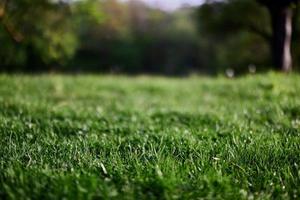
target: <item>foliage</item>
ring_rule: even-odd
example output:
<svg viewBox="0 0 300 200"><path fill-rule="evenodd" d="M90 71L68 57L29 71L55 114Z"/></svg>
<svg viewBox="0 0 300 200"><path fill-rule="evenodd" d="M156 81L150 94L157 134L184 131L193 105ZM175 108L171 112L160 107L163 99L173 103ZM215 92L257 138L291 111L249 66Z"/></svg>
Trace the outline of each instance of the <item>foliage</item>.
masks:
<svg viewBox="0 0 300 200"><path fill-rule="evenodd" d="M269 42L271 35L270 24L267 11L262 8L252 0L238 1L240 0L232 0L228 1L214 1L211 3L206 3L197 10L196 16L199 34L202 36L202 43L203 49L210 49L210 54L214 56L213 58L209 59L207 65L211 65L215 68L221 70L228 68L232 68L238 71L244 71L248 70L248 65L254 65L263 66L270 65L269 52Z"/></svg>
<svg viewBox="0 0 300 200"><path fill-rule="evenodd" d="M117 77L97 76L40 76L0 75L0 199L18 199L23 198L40 199L191 199L297 199L300 194L300 145L300 112L299 107L300 77L296 75L265 74L258 76L249 76L232 80L221 77L215 79L199 77L194 77L183 79L151 77L130 78L121 76Z"/></svg>
<svg viewBox="0 0 300 200"><path fill-rule="evenodd" d="M208 55L204 55L203 58L208 58L205 63L206 65L215 66L213 67L222 71L228 68L232 68L238 71L247 71L249 65L256 65L260 69L267 66L271 66L272 64L270 57L271 53L271 42L272 38L271 23L270 17L267 9L256 2L252 0L246 0L242 1L238 0L227 0L225 1L208 1L197 9L196 16L196 20L199 33L201 37L202 49L208 49ZM296 44L300 36L297 23L299 20L299 8L295 3L294 8L293 44L295 44L293 48L293 60L295 68L299 63L299 50ZM268 3L272 6L283 3L284 4L290 4L289 1L262 1L260 2Z"/></svg>
<svg viewBox="0 0 300 200"><path fill-rule="evenodd" d="M75 30L76 25L74 22L73 15L78 16L80 15L91 16L87 19L94 18L100 18L91 7L95 1L90 0L86 2L73 3L72 5L66 1L32 0L8 0L2 6L4 14L0 21L0 40L4 43L1 46L1 54L0 52L1 65L11 67L13 66L26 67L31 70L42 70L41 67L46 66L67 64L66 63L69 59L73 57L78 44L77 33ZM83 16L82 23L86 22Z"/></svg>
<svg viewBox="0 0 300 200"><path fill-rule="evenodd" d="M191 9L184 9L171 14L158 9L150 8L146 5L138 1L130 1L126 3L122 3L116 0L95 0L73 1L21 0L19 1L7 1L6 6L0 5L6 11L4 17L0 24L0 39L2 43L0 57L2 70L6 69L41 70L48 68L60 70L77 70L128 72L132 73L143 72L176 74L192 70L199 66L198 57L199 53L198 40L191 18ZM6 29L9 23L10 30ZM183 33L186 37L182 37Z"/></svg>
<svg viewBox="0 0 300 200"><path fill-rule="evenodd" d="M198 66L198 57L199 52L198 43L198 38L191 16L192 9L180 10L171 14L157 9L151 8L144 4L138 1L131 1L126 4L115 1L103 1L102 4L104 19L102 24L97 26L93 25L86 28L84 33L81 38L82 43L73 62L70 65L71 70L77 62L86 69L105 71L124 72L134 73L141 72L176 74L188 71Z"/></svg>
<svg viewBox="0 0 300 200"><path fill-rule="evenodd" d="M185 7L172 12L168 12L155 8L150 7L144 3L134 0L129 1L107 0L67 0L61 1L39 0L2 0L0 4L0 71L10 70L37 71L41 70L74 71L144 73L158 73L172 75L180 75L195 72L203 72L211 74L222 73L228 69L233 69L238 73L248 72L249 66L256 66L257 70L261 71L272 65L270 57L270 44L271 32L270 21L267 9L260 5L255 0L244 0L208 1L197 8ZM294 5L295 9L293 43L293 62L296 67L300 62L298 42L299 38L299 6Z"/></svg>
<svg viewBox="0 0 300 200"><path fill-rule="evenodd" d="M16 59L13 54L5 49L1 51L1 61L10 65L17 64L13 62L15 61L21 64L27 63L34 64L41 62L48 63L54 60L60 60L61 58L73 53L68 51L69 47L65 47L74 43L72 37L65 27L67 27L65 23L61 24L62 18L61 12L62 13L67 11L64 6L56 6L56 5L44 0L36 0L32 1L24 0L16 1L7 1L5 9L5 14L2 20L1 26L2 24L1 40L5 41L6 45L1 48L10 49L12 46L15 50L17 55L20 55L21 60Z"/></svg>

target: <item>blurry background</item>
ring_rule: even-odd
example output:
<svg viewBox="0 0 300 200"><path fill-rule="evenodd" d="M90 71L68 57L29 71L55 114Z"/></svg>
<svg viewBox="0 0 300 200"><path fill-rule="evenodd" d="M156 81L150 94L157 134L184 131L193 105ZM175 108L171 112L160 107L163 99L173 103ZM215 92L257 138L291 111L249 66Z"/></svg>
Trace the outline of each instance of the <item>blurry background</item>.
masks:
<svg viewBox="0 0 300 200"><path fill-rule="evenodd" d="M145 74L184 75L192 73L216 74L231 70L241 74L251 72L268 70L272 64L271 60L269 38L271 34L270 20L267 10L253 0L202 1L198 0L146 0L142 1L132 0L0 0L0 70L7 72L90 72ZM300 49L297 43L300 38L299 29L299 9L295 7L293 41L293 62L295 68L300 62Z"/></svg>

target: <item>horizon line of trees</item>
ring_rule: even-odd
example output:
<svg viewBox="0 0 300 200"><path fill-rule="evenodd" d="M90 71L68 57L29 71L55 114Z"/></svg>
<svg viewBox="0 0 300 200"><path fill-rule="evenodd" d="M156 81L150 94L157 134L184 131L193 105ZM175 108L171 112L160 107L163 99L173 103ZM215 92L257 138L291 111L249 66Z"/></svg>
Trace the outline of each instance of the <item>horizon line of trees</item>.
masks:
<svg viewBox="0 0 300 200"><path fill-rule="evenodd" d="M222 73L229 69L238 73L242 73L267 70L272 69L290 71L293 64L295 71L300 62L300 49L297 44L300 38L298 1L288 0L271 1L267 0L228 0L220 1L208 0L199 7L184 7L173 12L168 12L155 8L150 7L140 1L134 0L123 2L116 0L82 0L78 1L68 0L0 0L0 71L14 71L35 72L52 70L57 71L84 72L144 73L156 73L174 75L186 74L191 72L213 74Z"/></svg>

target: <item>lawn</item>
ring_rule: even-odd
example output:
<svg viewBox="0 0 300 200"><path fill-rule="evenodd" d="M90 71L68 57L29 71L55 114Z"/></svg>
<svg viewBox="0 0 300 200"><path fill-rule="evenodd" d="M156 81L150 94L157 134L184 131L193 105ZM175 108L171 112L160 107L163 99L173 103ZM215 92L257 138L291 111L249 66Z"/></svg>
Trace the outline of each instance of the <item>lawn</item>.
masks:
<svg viewBox="0 0 300 200"><path fill-rule="evenodd" d="M267 74L229 79L224 77L210 78L206 77L170 78L140 76L136 77L84 75L79 76L63 75L0 75L0 199L230 199L300 199L300 75Z"/></svg>

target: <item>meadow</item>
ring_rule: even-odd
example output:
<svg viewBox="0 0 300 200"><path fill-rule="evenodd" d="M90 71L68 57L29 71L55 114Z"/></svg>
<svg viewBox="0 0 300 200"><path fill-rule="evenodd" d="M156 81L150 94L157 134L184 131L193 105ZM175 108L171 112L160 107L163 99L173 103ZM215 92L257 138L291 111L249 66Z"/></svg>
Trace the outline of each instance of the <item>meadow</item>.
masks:
<svg viewBox="0 0 300 200"><path fill-rule="evenodd" d="M272 73L259 75L252 75L231 79L220 77L213 78L197 76L182 78L174 78L139 76L135 77L94 75L0 75L0 199L300 199L300 75L287 75Z"/></svg>

